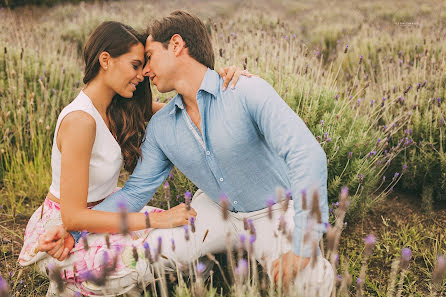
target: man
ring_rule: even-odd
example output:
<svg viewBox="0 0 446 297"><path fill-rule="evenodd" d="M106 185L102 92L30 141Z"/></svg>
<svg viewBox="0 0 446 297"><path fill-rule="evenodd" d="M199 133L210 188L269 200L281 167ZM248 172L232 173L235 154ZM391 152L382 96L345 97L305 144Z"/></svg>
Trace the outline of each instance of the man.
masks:
<svg viewBox="0 0 446 297"><path fill-rule="evenodd" d="M214 55L210 38L203 23L196 17L183 11L176 11L167 17L155 22L149 29L145 50L147 62L143 72L161 92L177 91L178 95L166 106L153 116L147 128L146 139L142 146L142 158L122 190L115 193L93 209L105 211L117 211L117 201L126 200L129 211L138 212L150 199L175 165L180 170L199 188L192 201L192 207L197 211L196 232L188 240L184 238L184 231L180 228L173 229L172 236L176 243L176 251L172 252L164 244L163 253L177 261L191 261L207 254L225 251L227 235L232 246L239 245L239 234L248 232L244 227L248 218L251 232L256 234L250 240L256 260L266 263L270 277L277 282L279 275L279 269L283 269L283 279L287 284L296 274L298 289L306 296L329 296L333 281L333 272L329 263L321 255L317 244L321 236L323 224L316 224L317 234L313 240L304 240L308 225L308 210L302 209L302 193L317 190L319 194L318 202L324 224L328 221L327 191L326 186L327 173L325 153L304 123L267 82L259 78L241 78L236 89L223 90L221 77L212 70L214 66ZM293 199L283 213L281 202L266 208L267 202L274 194L277 187L291 189ZM227 221L221 218L220 198L230 206ZM292 231L292 244L287 238ZM310 264L310 258L313 253L317 254Z"/></svg>

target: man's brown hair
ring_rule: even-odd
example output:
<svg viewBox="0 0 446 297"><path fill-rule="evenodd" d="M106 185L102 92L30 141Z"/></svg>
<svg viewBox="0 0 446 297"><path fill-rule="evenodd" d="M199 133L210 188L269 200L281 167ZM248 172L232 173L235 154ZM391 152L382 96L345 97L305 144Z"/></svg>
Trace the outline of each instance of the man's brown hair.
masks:
<svg viewBox="0 0 446 297"><path fill-rule="evenodd" d="M210 37L203 22L197 17L183 10L178 10L173 12L169 16L162 18L164 19L154 21L147 29L147 36L152 35L153 40L162 43L165 48L167 48L172 35L179 34L185 42L189 55L198 62L214 70L215 57Z"/></svg>

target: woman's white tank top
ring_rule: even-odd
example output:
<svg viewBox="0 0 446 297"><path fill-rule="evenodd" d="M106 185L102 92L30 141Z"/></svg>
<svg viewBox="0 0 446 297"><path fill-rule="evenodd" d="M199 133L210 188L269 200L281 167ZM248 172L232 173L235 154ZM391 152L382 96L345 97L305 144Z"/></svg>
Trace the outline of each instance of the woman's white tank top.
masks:
<svg viewBox="0 0 446 297"><path fill-rule="evenodd" d="M88 96L82 90L77 97L67 106L63 109L58 118L54 135L51 160L52 172L52 183L50 187L50 192L56 197L60 199L61 154L57 145L57 135L60 124L65 116L71 112L81 110L91 115L96 120L96 135L92 150L89 167L89 182L87 202L93 202L101 200L111 194L116 188L123 160L122 159L121 150L119 145L109 130L103 119Z"/></svg>

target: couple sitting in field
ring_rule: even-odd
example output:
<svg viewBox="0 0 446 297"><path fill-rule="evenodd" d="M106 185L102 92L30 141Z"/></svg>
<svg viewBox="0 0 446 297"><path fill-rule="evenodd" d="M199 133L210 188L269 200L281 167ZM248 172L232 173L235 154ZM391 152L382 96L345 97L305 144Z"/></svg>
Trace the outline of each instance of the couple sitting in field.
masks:
<svg viewBox="0 0 446 297"><path fill-rule="evenodd" d="M106 22L97 27L87 42L84 53L85 65L84 88L71 104L64 108L57 121L52 152L52 184L43 205L33 214L26 229L24 244L19 259L22 265L36 264L43 273L62 273L51 279L47 296L73 296L77 292L90 296L121 294L140 294L144 286L154 281L154 267L174 271L180 263L188 265L209 253L225 252L227 245L238 246L243 234L249 237L253 256L264 265L271 280L277 282L280 276L287 285L292 280L301 296L329 296L333 283L333 269L327 260L322 257L318 244L328 219L326 155L304 123L267 82L257 77L240 77L235 88L225 89L231 78L234 83L243 72L226 68L218 74L214 70L214 53L210 38L203 23L196 17L184 11L177 11L150 25L144 38L130 27L117 22ZM174 165L199 187L190 204L181 204L168 210L145 206L166 178ZM321 214L321 221L311 224L305 202L305 194L317 191L319 200L314 202ZM166 105L152 102L149 78L160 92L175 91L179 94ZM132 174L122 189L116 188L122 164ZM291 190L292 200L272 199L278 187ZM92 285L91 279L97 278L107 274L105 286ZM65 292L59 293L56 280L61 277L66 284ZM192 224L194 231L186 236L187 226ZM223 219L222 208L227 210Z"/></svg>

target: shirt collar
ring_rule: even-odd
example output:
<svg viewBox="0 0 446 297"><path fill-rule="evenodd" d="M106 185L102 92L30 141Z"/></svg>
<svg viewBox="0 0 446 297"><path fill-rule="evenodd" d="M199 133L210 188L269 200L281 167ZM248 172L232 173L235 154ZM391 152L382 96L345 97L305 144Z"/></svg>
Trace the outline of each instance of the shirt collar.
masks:
<svg viewBox="0 0 446 297"><path fill-rule="evenodd" d="M219 81L220 77L218 73L213 70L209 68L207 68L207 70L200 86L198 93L201 91L204 91L212 95L216 98L219 90L220 85Z"/></svg>
<svg viewBox="0 0 446 297"><path fill-rule="evenodd" d="M201 92L199 91L204 91L210 94L211 94L215 99L217 95L219 90L220 85L219 81L220 77L218 73L213 70L209 69L208 67L197 94ZM168 114L172 114L179 109L184 109L185 107L182 98L181 94L177 94L173 100L174 100L175 108Z"/></svg>

